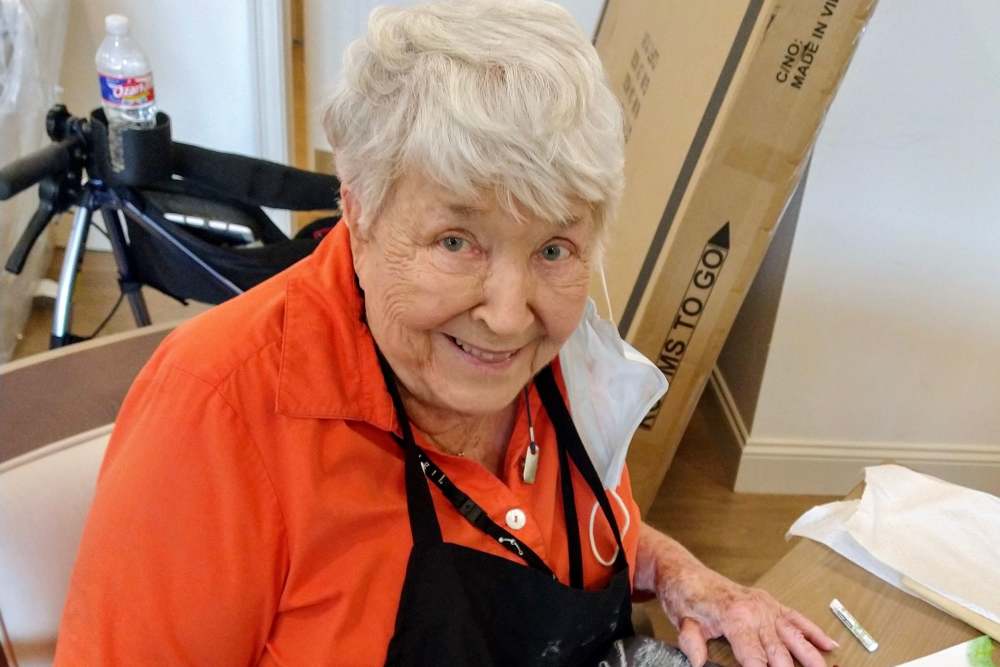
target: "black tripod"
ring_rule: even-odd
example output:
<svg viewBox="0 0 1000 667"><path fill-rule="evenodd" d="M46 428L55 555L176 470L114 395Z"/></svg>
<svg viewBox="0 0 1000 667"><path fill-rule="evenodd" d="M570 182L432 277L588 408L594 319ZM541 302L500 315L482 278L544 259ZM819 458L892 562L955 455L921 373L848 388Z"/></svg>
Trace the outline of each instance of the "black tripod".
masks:
<svg viewBox="0 0 1000 667"><path fill-rule="evenodd" d="M93 179L83 182L89 128L84 120L71 117L65 107L60 105L50 110L47 119L47 133L56 143L3 170L0 180L0 199L5 199L36 182L38 172L47 174L39 183L39 205L5 265L7 271L18 274L22 271L28 256L38 239L55 216L76 207L59 277L49 346L54 348L85 339L71 334L72 298L94 212L101 212L119 271L119 286L128 301L137 326L145 326L151 323L140 284L128 275L129 267L117 209L112 206L111 193L100 180Z"/></svg>
<svg viewBox="0 0 1000 667"><path fill-rule="evenodd" d="M137 327L152 323L140 288L147 284L185 303L187 299L219 304L308 255L338 218L324 217L289 240L262 211L262 206L295 210L337 209L339 182L332 176L312 173L240 155L221 153L171 141L168 116L159 113L156 129L128 130L123 135L126 171L112 172L108 158L107 127L99 110L86 119L72 117L63 105L57 105L47 113L47 133L55 143L0 169L0 201L38 183L39 205L4 267L11 273L20 273L34 245L55 215L76 208L61 268L51 330L50 347L55 348L85 339L71 332L73 294L94 213L100 213L115 260L122 297L127 300Z"/></svg>

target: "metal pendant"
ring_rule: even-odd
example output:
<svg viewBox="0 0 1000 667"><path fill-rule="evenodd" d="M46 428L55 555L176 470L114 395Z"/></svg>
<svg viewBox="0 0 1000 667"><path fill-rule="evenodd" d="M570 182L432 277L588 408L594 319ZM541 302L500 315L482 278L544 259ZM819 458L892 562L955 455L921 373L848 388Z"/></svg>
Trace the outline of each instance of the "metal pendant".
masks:
<svg viewBox="0 0 1000 667"><path fill-rule="evenodd" d="M523 481L532 485L535 481L538 463L539 448L536 444L532 442L528 449L525 458L523 472Z"/></svg>

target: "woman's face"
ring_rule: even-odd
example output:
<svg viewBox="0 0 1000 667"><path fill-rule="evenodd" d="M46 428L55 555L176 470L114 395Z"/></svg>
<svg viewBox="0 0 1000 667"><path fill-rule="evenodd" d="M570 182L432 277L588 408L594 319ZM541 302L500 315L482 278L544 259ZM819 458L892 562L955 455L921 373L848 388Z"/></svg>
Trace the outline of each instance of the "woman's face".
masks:
<svg viewBox="0 0 1000 667"><path fill-rule="evenodd" d="M376 342L407 392L426 406L473 415L490 414L507 407L534 375L552 360L580 321L587 298L591 259L597 241L590 209L582 203L574 211L575 221L570 227L525 214L521 222L499 207L492 193L476 201L463 201L418 174L407 174L398 181L386 207L363 235L352 224L360 216L356 201L346 188L344 194L344 218L350 226L355 266L364 293L367 321Z"/></svg>

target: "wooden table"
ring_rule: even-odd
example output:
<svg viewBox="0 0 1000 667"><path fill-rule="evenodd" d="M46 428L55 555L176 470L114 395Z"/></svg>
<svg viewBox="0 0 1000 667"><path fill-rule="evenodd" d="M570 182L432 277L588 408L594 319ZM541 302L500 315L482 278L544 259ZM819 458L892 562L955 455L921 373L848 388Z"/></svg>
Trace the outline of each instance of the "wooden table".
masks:
<svg viewBox="0 0 1000 667"><path fill-rule="evenodd" d="M756 582L757 586L768 591L784 603L804 613L841 645L827 656L827 664L842 667L891 667L935 652L976 637L982 634L966 624L945 614L934 607L892 586L825 546L807 539L797 538L799 542L789 553ZM879 643L879 649L869 654L831 612L828 605L833 598L838 598ZM710 658L724 666L738 665L727 643L718 640L711 647ZM849 497L860 497L860 488L852 492Z"/></svg>
<svg viewBox="0 0 1000 667"><path fill-rule="evenodd" d="M160 343L179 323L171 322L140 328L71 345L30 356L0 366L0 423L2 430L0 437L0 463L54 442L113 422L124 398L135 377Z"/></svg>

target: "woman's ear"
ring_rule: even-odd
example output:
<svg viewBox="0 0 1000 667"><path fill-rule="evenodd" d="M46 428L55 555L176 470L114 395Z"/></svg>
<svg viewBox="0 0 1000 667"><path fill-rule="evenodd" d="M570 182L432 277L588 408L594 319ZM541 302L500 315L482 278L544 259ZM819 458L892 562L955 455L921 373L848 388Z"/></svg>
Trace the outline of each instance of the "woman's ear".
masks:
<svg viewBox="0 0 1000 667"><path fill-rule="evenodd" d="M348 228L355 273L362 279L362 265L367 250L368 240L360 228L360 222L362 214L362 207L353 192L348 186L341 184L340 192L342 197L340 201L342 214L341 223L346 224Z"/></svg>
<svg viewBox="0 0 1000 667"><path fill-rule="evenodd" d="M347 224L352 236L358 236L360 219L362 213L360 204L351 189L346 185L342 183L340 187L340 195L341 221Z"/></svg>

